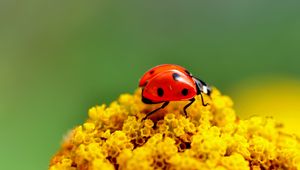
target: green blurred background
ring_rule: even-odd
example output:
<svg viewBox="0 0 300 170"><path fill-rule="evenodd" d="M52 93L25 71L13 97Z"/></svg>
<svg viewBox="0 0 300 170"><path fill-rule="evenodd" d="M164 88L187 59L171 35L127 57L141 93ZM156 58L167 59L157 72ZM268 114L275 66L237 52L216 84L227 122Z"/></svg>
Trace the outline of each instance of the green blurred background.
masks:
<svg viewBox="0 0 300 170"><path fill-rule="evenodd" d="M171 0L161 1L86 1L81 3L73 1L46 1L30 0L26 1L0 0L0 136L0 169L25 169L32 170L47 169L50 158L59 148L60 142L64 134L70 129L86 119L88 108L97 104L108 103L117 98L120 93L133 92L137 86L138 79L144 72L153 66L164 63L173 63L181 65L187 68L194 74L211 84L218 87L224 93L230 95L235 93L235 85L247 78L264 75L279 75L300 78L300 71L299 67L300 59L300 1L284 1L270 0L188 1ZM285 83L280 80L276 83Z"/></svg>

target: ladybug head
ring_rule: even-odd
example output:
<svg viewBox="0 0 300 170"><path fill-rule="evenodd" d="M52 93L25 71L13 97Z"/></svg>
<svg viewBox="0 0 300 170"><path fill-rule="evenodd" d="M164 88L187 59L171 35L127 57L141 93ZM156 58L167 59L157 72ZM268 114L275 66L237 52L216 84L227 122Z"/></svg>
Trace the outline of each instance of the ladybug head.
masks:
<svg viewBox="0 0 300 170"><path fill-rule="evenodd" d="M195 77L193 77L194 82L195 81L197 88L197 94L200 94L201 92L206 94L210 96L212 90L210 86L208 85L203 81Z"/></svg>

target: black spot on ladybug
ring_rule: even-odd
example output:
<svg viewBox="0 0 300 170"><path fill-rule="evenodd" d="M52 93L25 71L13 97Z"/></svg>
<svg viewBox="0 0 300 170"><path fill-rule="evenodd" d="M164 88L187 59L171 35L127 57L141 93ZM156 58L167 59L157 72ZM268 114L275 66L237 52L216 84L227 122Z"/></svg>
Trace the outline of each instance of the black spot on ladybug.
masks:
<svg viewBox="0 0 300 170"><path fill-rule="evenodd" d="M188 75L192 76L192 75L188 70L184 70Z"/></svg>
<svg viewBox="0 0 300 170"><path fill-rule="evenodd" d="M188 89L184 88L184 90L183 88L181 92L182 94L184 96L188 95Z"/></svg>
<svg viewBox="0 0 300 170"><path fill-rule="evenodd" d="M172 76L175 81L178 81L180 77L181 76L177 73L173 73Z"/></svg>
<svg viewBox="0 0 300 170"><path fill-rule="evenodd" d="M152 70L148 73L153 74L154 72L154 70Z"/></svg>
<svg viewBox="0 0 300 170"><path fill-rule="evenodd" d="M164 95L164 92L162 88L158 88L157 91L158 96L161 97Z"/></svg>

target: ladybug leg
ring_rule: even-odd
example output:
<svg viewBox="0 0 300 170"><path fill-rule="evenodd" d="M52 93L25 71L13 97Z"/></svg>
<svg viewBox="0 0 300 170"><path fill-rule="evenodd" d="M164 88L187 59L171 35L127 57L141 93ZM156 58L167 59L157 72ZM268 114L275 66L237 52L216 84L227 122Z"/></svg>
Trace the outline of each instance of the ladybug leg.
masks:
<svg viewBox="0 0 300 170"><path fill-rule="evenodd" d="M203 98L202 93L200 93L202 104L203 106L207 106L208 104L209 103L204 103L204 99Z"/></svg>
<svg viewBox="0 0 300 170"><path fill-rule="evenodd" d="M142 119L144 120L148 118L148 117L157 111L166 107L169 103L169 101L165 101L167 102L164 102L162 106L150 112L146 115L147 116Z"/></svg>
<svg viewBox="0 0 300 170"><path fill-rule="evenodd" d="M185 108L183 109L186 117L187 117L187 113L186 110L195 100L195 98L191 98L193 99L190 99L190 103L189 103L183 107Z"/></svg>

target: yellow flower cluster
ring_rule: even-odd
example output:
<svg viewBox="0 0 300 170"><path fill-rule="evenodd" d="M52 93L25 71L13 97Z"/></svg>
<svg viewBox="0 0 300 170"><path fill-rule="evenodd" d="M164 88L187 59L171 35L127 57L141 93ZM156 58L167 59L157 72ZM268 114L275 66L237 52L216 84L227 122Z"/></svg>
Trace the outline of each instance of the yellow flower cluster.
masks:
<svg viewBox="0 0 300 170"><path fill-rule="evenodd" d="M298 137L285 133L281 126L271 118L253 117L247 120L240 120L235 113L232 100L228 97L220 94L218 90L214 88L211 97L204 96L208 106L202 106L201 99L196 96L196 102L188 108L188 117L184 116L182 109L187 102L183 101L170 103L165 109L159 111L144 121L146 114L160 105L146 105L141 102L140 88L133 95L127 94L121 95L117 101L113 102L107 107L104 105L92 107L88 112L89 118L84 124L73 129L66 138L60 150L51 160L49 170L56 170L111 170L115 169L128 170L150 170L154 169L183 170L211 169L222 170L228 169L232 170L289 169L293 170L300 169L300 143Z"/></svg>

